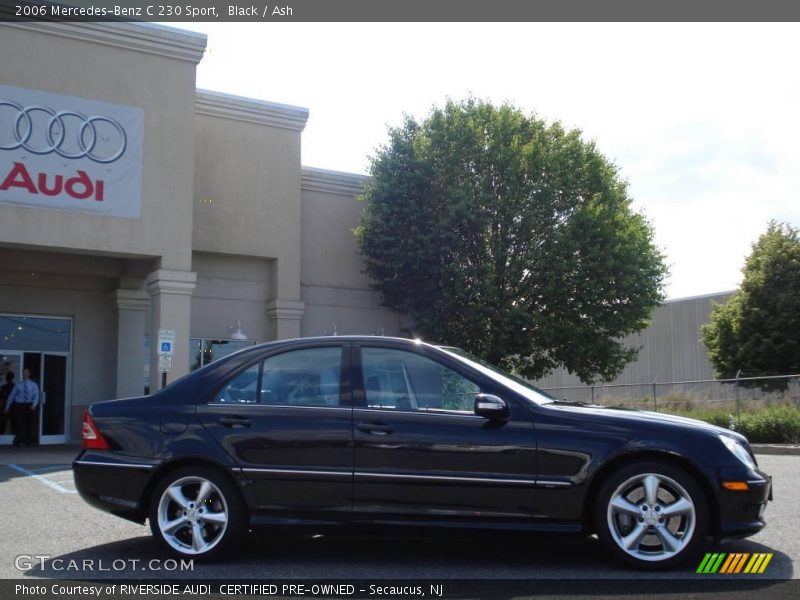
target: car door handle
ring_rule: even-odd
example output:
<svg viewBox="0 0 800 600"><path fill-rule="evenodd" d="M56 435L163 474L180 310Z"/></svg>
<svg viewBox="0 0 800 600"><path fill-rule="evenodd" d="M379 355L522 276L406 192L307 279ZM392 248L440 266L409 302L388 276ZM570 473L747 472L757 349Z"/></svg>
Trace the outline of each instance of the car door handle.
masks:
<svg viewBox="0 0 800 600"><path fill-rule="evenodd" d="M361 431L375 435L387 435L393 431L393 427L389 424L378 422L365 422L364 421L356 423L356 428Z"/></svg>
<svg viewBox="0 0 800 600"><path fill-rule="evenodd" d="M234 427L239 427L248 428L252 425L252 421L248 418L240 417L224 416L219 419L219 421L223 426L231 428Z"/></svg>

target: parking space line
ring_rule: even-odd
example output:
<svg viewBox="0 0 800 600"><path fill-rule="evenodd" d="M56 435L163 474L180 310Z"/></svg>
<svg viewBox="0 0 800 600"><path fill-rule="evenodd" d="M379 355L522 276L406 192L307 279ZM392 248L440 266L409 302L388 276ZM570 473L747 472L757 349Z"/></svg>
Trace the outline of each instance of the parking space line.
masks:
<svg viewBox="0 0 800 600"><path fill-rule="evenodd" d="M34 478L52 489L61 493L69 493L73 494L78 492L77 491L68 489L57 483L50 480L44 476L29 470L19 465L13 464L9 464L8 467L13 469L20 473Z"/></svg>
<svg viewBox="0 0 800 600"><path fill-rule="evenodd" d="M46 471L65 470L69 469L69 464L61 464L39 468L31 469L31 472L36 473L42 473Z"/></svg>

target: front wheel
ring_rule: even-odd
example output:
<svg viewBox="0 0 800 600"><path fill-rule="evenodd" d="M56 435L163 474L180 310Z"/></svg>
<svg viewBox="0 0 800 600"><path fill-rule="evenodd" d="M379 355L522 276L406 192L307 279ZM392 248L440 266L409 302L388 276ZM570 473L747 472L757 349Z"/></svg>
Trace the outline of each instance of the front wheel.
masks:
<svg viewBox="0 0 800 600"><path fill-rule="evenodd" d="M693 476L681 468L668 463L648 461L629 465L614 473L601 488L595 512L595 526L601 542L623 561L643 569L658 570L671 568L693 556L709 532L709 511L705 494Z"/></svg>
<svg viewBox="0 0 800 600"><path fill-rule="evenodd" d="M149 514L151 531L160 544L171 553L182 558L208 560L219 557L232 548L243 533L247 519L241 496L233 483L215 470L204 466L187 466L167 474L154 489Z"/></svg>

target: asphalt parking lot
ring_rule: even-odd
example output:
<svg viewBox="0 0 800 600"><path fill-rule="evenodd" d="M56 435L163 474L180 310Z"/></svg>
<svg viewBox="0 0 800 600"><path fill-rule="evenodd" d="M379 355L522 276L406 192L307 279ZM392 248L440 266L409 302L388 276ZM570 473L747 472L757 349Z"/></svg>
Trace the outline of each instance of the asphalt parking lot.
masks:
<svg viewBox="0 0 800 600"><path fill-rule="evenodd" d="M717 576L695 574L696 564L672 573L644 573L631 571L611 561L595 539L478 534L451 539L386 532L378 536L289 534L266 531L251 533L238 556L216 565L195 564L191 570L175 570L150 539L149 529L95 510L84 503L74 489L68 454L39 455L35 463L13 462L14 456L4 448L0 468L0 497L3 506L0 528L0 578L93 578L121 578L278 579L298 578L335 579L562 579L693 579ZM714 548L709 541L708 552L774 552L774 556L762 578L781 579L799 578L793 564L800 554L796 516L800 485L800 456L761 456L757 457L762 468L774 476L774 501L767 509L768 528L750 539L726 542Z"/></svg>

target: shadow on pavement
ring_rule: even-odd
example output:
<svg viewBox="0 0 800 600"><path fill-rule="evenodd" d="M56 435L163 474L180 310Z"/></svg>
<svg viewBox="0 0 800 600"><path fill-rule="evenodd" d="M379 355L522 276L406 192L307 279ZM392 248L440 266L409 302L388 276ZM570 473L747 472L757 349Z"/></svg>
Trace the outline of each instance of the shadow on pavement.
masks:
<svg viewBox="0 0 800 600"><path fill-rule="evenodd" d="M694 573L698 563L694 561L678 570L667 572L644 572L632 570L612 560L595 538L484 533L451 537L428 535L409 536L407 528L404 534L334 535L289 533L273 530L259 530L248 535L237 555L213 564L194 563L192 570L169 570L168 558L148 535L91 547L51 558L43 564L35 564L24 572L24 576L63 579L86 578L95 579L223 579L227 580L266 579L360 579L364 580L417 579L472 579L517 581L532 580L589 581L638 580L630 590L621 587L617 594L638 593L645 581L653 593L661 586L672 587L677 580L693 586L716 586L706 583L716 581L724 589L733 581L761 588L793 576L792 561L788 556L747 540L706 547L703 552L775 552L766 574L760 575L702 575Z"/></svg>
<svg viewBox="0 0 800 600"><path fill-rule="evenodd" d="M80 445L66 444L62 445L41 445L17 448L10 445L0 446L0 483L22 477L31 476L27 473L21 472L8 465L17 465L32 473L46 475L49 467L60 467L64 470L70 470L72 462L82 450Z"/></svg>

